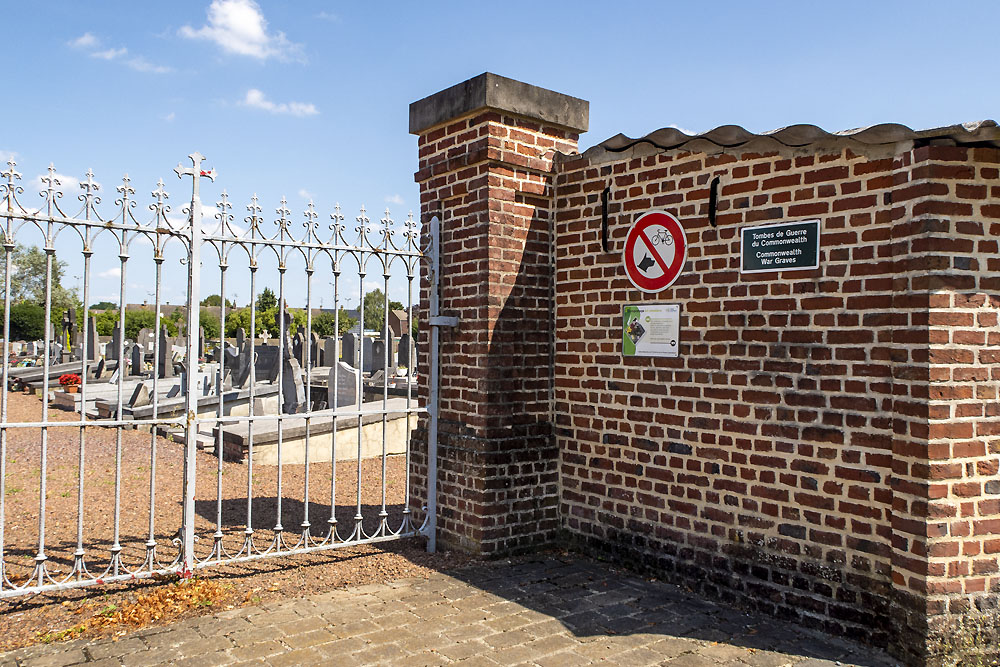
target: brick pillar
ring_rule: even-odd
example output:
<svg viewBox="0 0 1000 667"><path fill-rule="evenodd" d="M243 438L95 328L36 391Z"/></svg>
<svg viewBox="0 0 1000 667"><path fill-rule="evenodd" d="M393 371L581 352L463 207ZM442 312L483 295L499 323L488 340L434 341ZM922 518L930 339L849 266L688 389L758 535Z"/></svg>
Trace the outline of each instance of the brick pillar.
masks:
<svg viewBox="0 0 1000 667"><path fill-rule="evenodd" d="M556 153L576 153L578 133L588 128L588 102L499 76L486 73L410 105L410 132L419 136L419 168L414 177L420 186L422 222L437 214L442 222L442 265L441 314L459 316L459 327L442 331L440 349L441 404L439 425L438 542L443 545L483 554L510 553L550 541L558 526L558 459L551 418L552 366L553 267L551 221L554 192L553 160ZM424 503L426 471L426 430L418 429L413 452L414 506ZM421 327L421 376L426 378L427 327ZM427 277L423 267L420 323L426 322Z"/></svg>
<svg viewBox="0 0 1000 667"><path fill-rule="evenodd" d="M997 481L1000 464L1000 328L998 324L1000 289L997 235L1000 231L1000 191L998 173L1000 149L922 146L897 157L893 212L898 219L893 236L897 264L894 305L895 326L893 482L893 582L897 631L890 640L893 652L912 665L971 664L1000 658L1000 485Z"/></svg>

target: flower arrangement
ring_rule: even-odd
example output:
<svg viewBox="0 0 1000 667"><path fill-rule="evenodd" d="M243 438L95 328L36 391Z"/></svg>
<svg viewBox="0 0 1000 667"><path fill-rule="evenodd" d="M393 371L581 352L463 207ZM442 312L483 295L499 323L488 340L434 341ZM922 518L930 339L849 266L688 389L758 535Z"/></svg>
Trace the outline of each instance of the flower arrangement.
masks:
<svg viewBox="0 0 1000 667"><path fill-rule="evenodd" d="M81 384L81 379L79 375L68 373L60 376L58 380L60 385L65 386L75 386Z"/></svg>

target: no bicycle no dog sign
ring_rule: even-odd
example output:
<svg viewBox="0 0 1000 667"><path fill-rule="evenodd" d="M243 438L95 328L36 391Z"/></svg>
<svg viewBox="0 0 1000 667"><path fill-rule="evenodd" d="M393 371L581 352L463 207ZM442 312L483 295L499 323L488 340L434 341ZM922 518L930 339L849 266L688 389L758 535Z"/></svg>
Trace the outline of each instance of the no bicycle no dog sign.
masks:
<svg viewBox="0 0 1000 667"><path fill-rule="evenodd" d="M684 230L677 218L664 211L651 211L640 216L634 223L627 236L623 253L623 258L627 276L632 284L641 291L651 293L662 291L674 283L679 276L686 260L687 246Z"/></svg>

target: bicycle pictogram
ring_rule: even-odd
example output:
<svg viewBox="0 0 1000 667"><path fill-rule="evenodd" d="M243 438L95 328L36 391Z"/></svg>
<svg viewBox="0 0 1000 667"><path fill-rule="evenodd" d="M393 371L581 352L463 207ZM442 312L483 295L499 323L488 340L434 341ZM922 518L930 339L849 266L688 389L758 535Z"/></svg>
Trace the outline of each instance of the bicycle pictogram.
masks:
<svg viewBox="0 0 1000 667"><path fill-rule="evenodd" d="M651 241L654 246L662 242L666 245L672 245L674 241L667 229L662 227L651 237Z"/></svg>

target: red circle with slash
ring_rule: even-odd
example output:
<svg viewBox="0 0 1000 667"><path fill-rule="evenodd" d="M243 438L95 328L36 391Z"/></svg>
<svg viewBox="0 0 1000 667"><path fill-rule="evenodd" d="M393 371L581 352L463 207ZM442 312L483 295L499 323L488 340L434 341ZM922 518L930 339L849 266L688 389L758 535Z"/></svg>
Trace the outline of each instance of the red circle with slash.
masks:
<svg viewBox="0 0 1000 667"><path fill-rule="evenodd" d="M643 292L652 293L662 291L674 283L679 276L686 260L687 248L685 233L678 218L664 211L652 211L643 214L635 221L628 234L623 252L623 258L628 278L635 287Z"/></svg>

